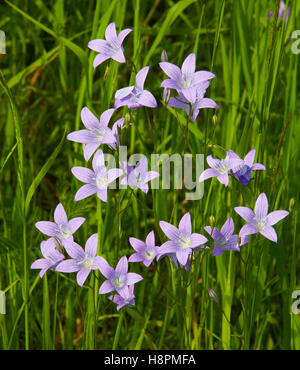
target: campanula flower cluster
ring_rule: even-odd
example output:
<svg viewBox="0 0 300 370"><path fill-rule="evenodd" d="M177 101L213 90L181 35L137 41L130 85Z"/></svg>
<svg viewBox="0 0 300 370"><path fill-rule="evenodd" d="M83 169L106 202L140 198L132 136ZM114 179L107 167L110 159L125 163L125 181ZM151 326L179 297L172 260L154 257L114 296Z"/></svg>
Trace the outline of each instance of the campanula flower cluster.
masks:
<svg viewBox="0 0 300 370"><path fill-rule="evenodd" d="M40 246L43 257L32 263L31 269L40 269L40 276L50 269L63 273L76 273L76 279L79 286L83 286L92 271L98 270L103 278L98 294L112 294L107 298L116 304L118 310L124 306L134 306L134 286L144 278L140 275L129 271L133 263L142 263L146 268L166 257L170 258L176 268L183 268L188 271L196 252L209 250L210 238L214 246L212 256L218 256L228 251L240 251L240 247L250 242L248 235L259 233L273 242L277 242L277 235L273 225L288 215L287 211L280 210L268 213L268 200L264 192L258 196L253 210L249 208L240 206L233 209L247 222L238 233L234 233L235 226L232 216L227 219L222 227L218 228L213 225L205 226L206 236L193 231L191 214L187 211L176 226L164 219L158 223L165 240L161 245L157 245L154 229L142 240L132 236L128 241L132 248L132 254L128 257L123 255L114 268L98 253L99 237L97 233L91 235L86 242L84 248L75 242L73 235L86 220L82 217L69 219L62 204L58 204L54 212L54 221L40 221L35 224L39 231L50 238L41 242ZM77 191L74 198L76 202L95 195L103 202L107 202L109 196L108 187L118 179L121 185L129 186L132 190L141 191L147 195L149 188L149 182L160 176L157 171L148 171L148 160L144 155L135 166L127 162L120 162L120 168L108 168L103 150L106 146L113 150L120 144L119 130L126 129L125 118L118 119L111 125L112 117L119 108L125 106L132 110L144 107L153 109L158 106L157 101L153 94L144 87L150 68L146 65L136 74L135 85L121 88L115 92L114 106L102 112L99 118L86 107L81 109L81 120L85 128L71 133L67 136L68 140L83 144L83 155L86 163L92 158L91 168L76 166L71 169L72 174L83 184ZM164 91L164 100L169 107L184 109L189 121L195 121L202 108L219 109L217 103L205 96L210 83L216 76L208 71L196 71L196 56L193 52L186 57L181 67L168 62L167 54L164 50L159 67L169 77L160 84ZM223 185L228 186L230 177L246 186L251 182L254 171L267 169L263 164L254 163L255 149L253 149L242 159L233 150L228 150L224 159L213 158L212 154L206 157L209 168L202 172L199 182L215 177ZM117 36L115 24L111 23L106 27L105 40L96 39L89 42L88 47L97 53L93 63L94 68L110 59L122 63L126 62L122 43L132 30L124 29Z"/></svg>

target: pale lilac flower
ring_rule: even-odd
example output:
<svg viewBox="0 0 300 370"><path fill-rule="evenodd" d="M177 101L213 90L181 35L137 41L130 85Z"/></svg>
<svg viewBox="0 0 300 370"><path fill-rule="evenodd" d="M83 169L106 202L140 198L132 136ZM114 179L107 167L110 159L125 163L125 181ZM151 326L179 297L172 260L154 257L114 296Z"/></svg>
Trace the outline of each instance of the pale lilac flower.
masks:
<svg viewBox="0 0 300 370"><path fill-rule="evenodd" d="M35 225L42 233L48 236L57 238L61 245L66 246L68 243L73 241L73 236L72 236L85 220L85 218L81 217L74 218L68 221L66 213L61 203L59 203L56 208L54 212L54 222L46 221L38 221Z"/></svg>
<svg viewBox="0 0 300 370"><path fill-rule="evenodd" d="M98 234L97 233L89 237L85 245L85 250L78 244L74 242L68 244L65 248L71 259L66 260L62 262L56 267L56 271L67 273L77 272L77 281L78 285L82 286L87 278L91 270L95 270L99 268L99 264L103 258L95 255L97 254Z"/></svg>
<svg viewBox="0 0 300 370"><path fill-rule="evenodd" d="M54 238L51 238L46 241L42 241L40 245L41 251L42 254L44 258L39 259L32 263L31 268L32 269L41 269L40 273L40 277L42 278L45 272L49 269L53 269L55 270L57 265L65 258L64 255L57 250Z"/></svg>
<svg viewBox="0 0 300 370"><path fill-rule="evenodd" d="M99 264L99 269L102 274L107 280L103 282L99 290L99 294L105 294L115 290L123 297L126 296L128 287L144 279L139 274L133 273L128 273L128 261L126 256L123 256L119 261L115 270L108 264L106 260L102 259Z"/></svg>
<svg viewBox="0 0 300 370"><path fill-rule="evenodd" d="M101 144L105 144L112 145L117 142L114 134L108 126L111 117L115 110L112 108L107 110L102 113L99 121L97 118L86 106L81 111L81 119L87 130L81 130L70 133L67 137L67 139L76 142L86 144L84 148L84 157L87 162L95 151Z"/></svg>
<svg viewBox="0 0 300 370"><path fill-rule="evenodd" d="M75 196L75 201L78 201L97 193L97 195L102 201L107 202L107 193L108 185L114 181L117 178L122 175L123 171L120 169L112 169L108 170L105 166L104 156L102 151L103 150L99 149L93 158L92 164L93 170L83 167L73 167L71 170L74 176L81 181L86 183L77 192Z"/></svg>
<svg viewBox="0 0 300 370"><path fill-rule="evenodd" d="M279 13L278 17L283 20L284 18L286 7L286 5L284 1L281 1L280 4ZM286 24L288 21L289 15L290 9L291 8L288 8L286 14ZM272 18L274 14L271 10L268 14L268 17L271 18Z"/></svg>
<svg viewBox="0 0 300 370"><path fill-rule="evenodd" d="M182 65L181 69L177 66L171 63L167 62L160 62L159 64L162 69L170 78L163 81L161 87L173 89L177 89L178 93L183 92L188 88L195 87L200 84L215 77L213 73L206 71L199 71L195 72L196 62L195 54L191 52L184 61Z"/></svg>
<svg viewBox="0 0 300 370"><path fill-rule="evenodd" d="M205 108L210 108L219 109L218 105L211 99L207 98L204 98L205 92L209 85L209 81L204 81L197 86L192 88L186 89L178 94L181 96L171 98L167 106L185 109L188 116L192 115L191 116L191 120L193 121L197 118L200 109Z"/></svg>
<svg viewBox="0 0 300 370"><path fill-rule="evenodd" d="M113 302L117 304L117 310L119 311L122 307L127 306L132 306L135 304L134 285L130 285L125 291L124 289L123 295L119 295L119 294L109 296L108 299L113 301Z"/></svg>
<svg viewBox="0 0 300 370"><path fill-rule="evenodd" d="M228 176L231 170L236 167L239 166L242 161L241 159L231 158L227 152L226 158L224 159L215 159L210 155L206 157L207 162L211 168L204 170L201 174L199 178L199 182L201 182L209 178L213 177L217 177L218 181L219 181L226 186L228 186Z"/></svg>
<svg viewBox="0 0 300 370"><path fill-rule="evenodd" d="M268 201L265 193L261 193L257 199L255 205L254 213L250 208L244 207L234 207L235 211L248 223L243 226L239 233L240 237L252 234L260 233L261 234L273 242L277 242L277 235L275 230L272 226L287 216L289 212L284 210L280 210L274 211L268 214Z"/></svg>
<svg viewBox="0 0 300 370"><path fill-rule="evenodd" d="M170 240L164 243L159 249L159 255L171 253L175 253L178 261L181 265L185 266L188 262L188 258L194 248L202 245L207 242L207 238L200 234L196 233L192 233L192 229L190 213L188 212L180 220L178 228L173 225L169 223L164 221L160 221L160 226L164 233Z"/></svg>
<svg viewBox="0 0 300 370"><path fill-rule="evenodd" d="M163 101L166 103L168 103L170 99L171 91L172 90L168 88L164 88L163 93ZM168 58L166 50L163 50L161 56L161 61L164 62L168 62Z"/></svg>
<svg viewBox="0 0 300 370"><path fill-rule="evenodd" d="M149 189L148 182L157 177L161 175L155 171L147 171L148 165L148 161L145 155L137 164L135 167L131 166L128 162L124 162L123 166L127 176L121 180L121 185L129 185L132 189L138 188L142 190L146 195Z"/></svg>
<svg viewBox="0 0 300 370"><path fill-rule="evenodd" d="M234 158L241 161L239 165L233 168L232 169L232 173L235 178L240 181L243 185L247 185L247 184L251 179L251 171L254 170L265 170L265 166L264 165L259 163L255 163L253 164L255 156L255 149L252 149L251 151L247 153L243 161L235 152L231 151L233 150L228 150L227 152L230 158Z"/></svg>
<svg viewBox="0 0 300 370"><path fill-rule="evenodd" d="M217 256L222 254L226 251L231 250L236 251L240 251L240 246L246 244L251 240L248 238L243 238L239 246L238 239L238 235L232 235L234 230L234 223L231 216L224 224L220 232L216 227L212 230L210 226L203 227L211 236L214 240L214 248L212 256Z"/></svg>
<svg viewBox="0 0 300 370"><path fill-rule="evenodd" d="M88 44L89 48L99 53L95 58L93 62L94 69L95 68L107 59L111 58L121 63L125 63L126 61L123 52L124 50L122 46L123 41L128 34L133 30L129 29L125 29L120 32L117 37L115 23L113 22L106 27L105 36L106 40L100 39L91 40Z"/></svg>
<svg viewBox="0 0 300 370"><path fill-rule="evenodd" d="M131 86L120 89L116 92L115 97L115 107L116 109L122 106L128 106L129 109L136 109L144 106L148 107L153 108L157 107L157 103L154 97L148 90L144 90L144 82L148 73L149 68L150 67L146 66L139 71L136 76L136 86Z"/></svg>
<svg viewBox="0 0 300 370"><path fill-rule="evenodd" d="M132 254L129 259L129 262L143 262L146 267L150 267L149 266L157 255L158 253L158 247L155 246L155 240L154 231L152 231L147 235L145 243L140 240L136 238L132 237L128 238L131 245L136 252L136 253Z"/></svg>

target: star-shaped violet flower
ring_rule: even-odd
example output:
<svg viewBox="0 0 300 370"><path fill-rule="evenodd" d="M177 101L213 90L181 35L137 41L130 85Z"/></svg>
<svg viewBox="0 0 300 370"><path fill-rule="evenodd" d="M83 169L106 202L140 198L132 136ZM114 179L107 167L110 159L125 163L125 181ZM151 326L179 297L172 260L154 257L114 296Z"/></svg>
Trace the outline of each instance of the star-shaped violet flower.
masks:
<svg viewBox="0 0 300 370"><path fill-rule="evenodd" d="M32 263L31 268L32 269L41 269L40 274L41 279L45 273L48 269L53 269L55 270L57 265L65 258L64 255L57 250L54 238L51 238L46 241L42 241L40 246L41 250L41 252L44 258L39 259Z"/></svg>
<svg viewBox="0 0 300 370"><path fill-rule="evenodd" d="M114 181L117 178L122 175L123 171L117 168L108 170L105 165L104 155L101 149L99 149L93 158L92 164L93 170L83 167L73 167L71 170L74 176L81 181L87 183L79 189L75 195L75 201L78 201L97 193L97 195L102 201L107 202L107 193L108 185Z"/></svg>
<svg viewBox="0 0 300 370"><path fill-rule="evenodd" d="M40 221L35 224L39 231L48 236L54 237L65 247L68 243L73 241L73 236L72 236L85 220L85 218L81 217L74 218L70 220L68 220L65 210L61 203L59 203L56 208L54 212L54 222L46 221Z"/></svg>
<svg viewBox="0 0 300 370"><path fill-rule="evenodd" d="M197 118L200 109L205 108L210 108L219 109L218 105L211 99L207 98L204 98L205 92L209 85L209 81L204 81L197 86L192 88L185 89L184 91L179 93L180 97L172 97L167 105L171 107L181 108L185 109L188 116L190 115L190 109L191 111L191 120L193 121Z"/></svg>
<svg viewBox="0 0 300 370"><path fill-rule="evenodd" d="M239 246L238 239L238 235L232 235L234 230L234 223L231 216L224 224L220 231L216 227L212 230L210 226L203 227L211 236L215 240L212 256L217 256L222 254L226 251L231 250L236 251L240 251L239 247L249 242L251 240L244 236Z"/></svg>
<svg viewBox="0 0 300 370"><path fill-rule="evenodd" d="M232 168L232 173L235 178L240 181L243 185L247 185L247 184L251 179L251 171L254 170L264 170L266 169L264 165L259 163L255 163L253 164L255 156L255 149L252 149L251 151L247 153L243 161L235 152L231 151L233 150L228 150L227 152L230 158L234 158L241 161L239 165L236 167Z"/></svg>
<svg viewBox="0 0 300 370"><path fill-rule="evenodd" d="M111 117L115 110L112 108L107 110L102 113L99 121L97 118L86 106L81 111L81 119L87 130L81 130L70 133L67 137L68 140L80 143L86 144L84 148L84 157L87 162L95 151L101 144L105 144L112 145L116 142L116 138L112 130L108 126Z"/></svg>
<svg viewBox="0 0 300 370"><path fill-rule="evenodd" d="M194 87L206 81L216 77L213 73L206 71L199 71L195 72L196 62L196 58L194 53L190 53L184 61L182 65L181 69L177 66L171 63L167 62L160 62L159 64L162 69L170 78L163 81L160 87L175 89L180 93L180 92L184 93L185 90L189 88Z"/></svg>
<svg viewBox="0 0 300 370"><path fill-rule="evenodd" d="M277 235L275 230L272 226L288 215L289 215L289 211L281 210L274 211L268 214L268 201L265 193L261 193L257 199L255 205L254 212L247 207L235 207L234 209L248 224L244 225L241 229L239 233L240 237L253 234L259 233L261 234L273 242L277 242Z"/></svg>
<svg viewBox="0 0 300 370"><path fill-rule="evenodd" d="M226 186L228 186L228 176L231 170L236 167L239 166L242 161L241 159L234 158L230 158L228 151L225 159L215 159L210 155L206 157L207 162L211 168L204 170L201 174L199 178L199 182L201 182L209 178L213 177L217 177L218 181L219 181Z"/></svg>
<svg viewBox="0 0 300 370"><path fill-rule="evenodd" d="M149 68L150 67L146 66L139 71L136 76L136 86L131 86L120 89L116 92L115 97L115 107L116 109L122 106L128 106L129 109L136 109L144 106L148 107L153 108L157 107L157 103L155 98L148 90L144 90L144 82L148 73Z"/></svg>
<svg viewBox="0 0 300 370"><path fill-rule="evenodd" d="M129 29L125 29L120 32L117 37L115 23L111 22L107 27L105 31L105 36L106 40L100 39L91 40L88 44L89 48L99 53L95 58L93 62L94 69L95 68L107 59L111 58L121 63L125 63L126 61L123 52L124 50L122 46L123 41L128 34L133 30Z"/></svg>
<svg viewBox="0 0 300 370"><path fill-rule="evenodd" d="M149 188L148 182L161 175L157 171L147 171L148 165L148 161L145 155L137 164L135 167L131 166L128 162L124 162L123 166L126 172L126 176L121 181L121 185L129 185L132 189L138 188L142 190L147 195Z"/></svg>
<svg viewBox="0 0 300 370"><path fill-rule="evenodd" d="M132 306L135 304L134 285L130 285L123 293L123 295L119 295L119 294L109 296L108 299L113 301L113 302L117 304L117 310L119 311L122 307L127 306Z"/></svg>
<svg viewBox="0 0 300 370"><path fill-rule="evenodd" d="M207 238L200 234L196 233L192 233L192 227L190 213L188 212L180 220L178 228L173 225L169 223L164 221L160 221L160 226L164 233L170 240L164 243L159 249L159 255L162 255L172 253L176 253L176 257L179 263L184 266L187 264L189 255L191 254L192 250L199 246L201 246L207 242Z"/></svg>
<svg viewBox="0 0 300 370"><path fill-rule="evenodd" d="M99 269L102 274L107 280L103 282L99 290L99 294L105 294L110 292L116 290L118 294L123 297L126 296L128 287L144 279L139 274L133 273L128 273L128 261L126 256L123 256L119 261L115 270L108 264L106 260L102 259L99 265Z"/></svg>
<svg viewBox="0 0 300 370"><path fill-rule="evenodd" d="M74 242L68 244L65 248L71 259L66 260L57 265L56 271L67 273L77 272L77 281L78 285L82 286L87 278L91 270L97 270L102 259L100 256L96 256L97 253L98 235L97 233L89 237L85 245L85 250L78 244Z"/></svg>
<svg viewBox="0 0 300 370"><path fill-rule="evenodd" d="M129 262L143 262L146 267L149 267L152 262L157 255L158 253L158 247L155 246L155 240L154 231L151 231L147 236L145 242L133 237L129 238L129 241L131 245L136 252L129 257Z"/></svg>

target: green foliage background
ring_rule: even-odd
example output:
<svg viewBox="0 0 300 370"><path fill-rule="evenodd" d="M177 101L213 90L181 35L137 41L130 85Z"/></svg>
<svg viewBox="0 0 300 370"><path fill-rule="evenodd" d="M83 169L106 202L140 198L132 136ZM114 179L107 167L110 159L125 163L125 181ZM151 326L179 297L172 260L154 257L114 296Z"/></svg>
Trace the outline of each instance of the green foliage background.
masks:
<svg viewBox="0 0 300 370"><path fill-rule="evenodd" d="M276 17L280 1L226 0L132 0L67 1L15 0L3 2L0 7L0 29L6 33L6 54L0 56L1 78L0 109L0 287L7 295L7 315L0 315L0 349L111 349L300 349L299 316L291 313L292 293L299 286L299 231L299 152L300 136L299 113L299 56L292 53L289 37L294 30L300 29L300 1L287 2L291 8L288 25ZM256 236L238 253L228 252L213 258L210 251L197 252L190 272L176 270L166 258L146 269L143 265L130 264L130 269L143 275L144 280L135 286L136 306L117 312L114 304L88 287L98 286L102 275L92 276L82 289L76 285L75 274L58 274L49 270L41 281L36 270L30 270L31 263L41 256L39 246L44 237L33 225L40 220L53 220L53 212L59 201L63 203L69 217L84 216L86 221L76 234L76 241L83 246L90 235L98 231L100 236L99 251L113 266L123 254L133 253L127 238L134 236L143 240L149 231L155 230L157 245L165 241L157 221L165 220L176 224L187 210L191 213L194 231L205 234L203 227L213 222L220 228L228 217L233 216L236 233L244 223L232 208L242 205L252 208L260 192L266 192L270 210L285 209L292 213L275 227L278 235L278 244ZM108 203L102 203L93 197L74 203L74 195L80 185L69 170L75 165L85 166L81 146L65 140L66 133L83 128L80 118L80 110L86 105L98 116L113 105L115 91L134 82L136 72L146 64L151 67L144 87L154 94L160 106L156 109L131 111L120 109L114 113L113 122L127 113L133 125L122 131L122 144L128 144L128 153L201 153L224 157L226 149L232 149L242 157L252 148L256 148L255 162L265 163L267 170L256 172L253 180L246 188L232 179L227 189L214 179L205 182L204 197L198 201L184 201L184 190L151 190L146 197L140 191L132 194L130 190L110 190ZM219 111L201 110L197 120L188 126L188 136L184 136L186 121L185 112L164 107L160 82L166 78L158 65L163 48L167 51L170 62L179 65L191 51L196 53L198 70L210 70L216 75L206 94L220 105ZM105 28L113 20L118 30L129 27L134 30L124 41L126 64L109 61L94 70L92 64L95 53L86 48L89 40L104 37ZM209 298L208 287L218 294L218 304ZM267 21L267 13L272 10L276 15Z"/></svg>

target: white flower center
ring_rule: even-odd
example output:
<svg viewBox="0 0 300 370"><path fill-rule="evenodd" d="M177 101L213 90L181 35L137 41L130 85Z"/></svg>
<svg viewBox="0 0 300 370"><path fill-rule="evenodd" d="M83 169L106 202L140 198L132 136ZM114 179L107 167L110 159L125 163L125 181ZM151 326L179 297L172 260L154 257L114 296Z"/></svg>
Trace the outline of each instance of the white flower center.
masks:
<svg viewBox="0 0 300 370"><path fill-rule="evenodd" d="M155 254L154 255L154 251L153 248L148 248L150 247L146 248L144 252L143 251L143 255L146 260L150 260L153 259Z"/></svg>
<svg viewBox="0 0 300 370"><path fill-rule="evenodd" d="M224 249L228 246L227 245L228 240L225 238L219 240L218 239L217 244L220 249Z"/></svg>
<svg viewBox="0 0 300 370"><path fill-rule="evenodd" d="M89 258L91 257L85 256L84 259L78 264L81 265L84 269L88 270L92 269L93 265L93 259Z"/></svg>
<svg viewBox="0 0 300 370"><path fill-rule="evenodd" d="M253 218L254 224L254 225L257 229L258 230L260 231L265 229L267 222L267 221L266 217L261 218L255 217Z"/></svg>
<svg viewBox="0 0 300 370"><path fill-rule="evenodd" d="M123 275L119 275L121 276L116 276L112 282L115 287L118 288L122 288L125 284L125 276Z"/></svg>
<svg viewBox="0 0 300 370"><path fill-rule="evenodd" d="M182 89L183 88L188 88L192 86L192 82L193 76L189 74L188 75L186 74L182 74L182 79L180 83Z"/></svg>
<svg viewBox="0 0 300 370"><path fill-rule="evenodd" d="M63 239L66 239L72 235L70 228L68 224L62 224L58 225L58 227L59 237Z"/></svg>
<svg viewBox="0 0 300 370"><path fill-rule="evenodd" d="M105 132L105 128L101 127L100 128L91 130L92 132L95 136L95 138L97 142L101 142L102 141L106 131Z"/></svg>
<svg viewBox="0 0 300 370"><path fill-rule="evenodd" d="M228 172L230 169L230 168L227 161L223 159L221 159L216 168L216 169L220 174L224 174Z"/></svg>
<svg viewBox="0 0 300 370"><path fill-rule="evenodd" d="M191 243L190 236L185 234L181 233L178 238L178 243L180 247L180 249L186 249L190 247Z"/></svg>
<svg viewBox="0 0 300 370"><path fill-rule="evenodd" d="M97 174L95 179L95 183L98 189L103 189L108 183L107 174L105 170L103 170L98 173Z"/></svg>

